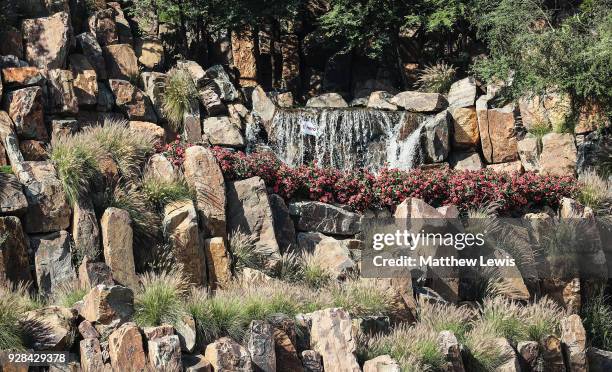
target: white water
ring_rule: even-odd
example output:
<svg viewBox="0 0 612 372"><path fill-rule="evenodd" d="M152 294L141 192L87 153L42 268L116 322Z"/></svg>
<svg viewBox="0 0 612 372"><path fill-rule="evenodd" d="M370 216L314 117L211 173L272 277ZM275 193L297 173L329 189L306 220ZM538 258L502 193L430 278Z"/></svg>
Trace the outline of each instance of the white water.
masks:
<svg viewBox="0 0 612 372"><path fill-rule="evenodd" d="M279 110L274 117L269 140L277 155L288 164L294 166L315 161L321 166L332 167L347 170L363 167L376 170L385 165L396 168L409 169L417 165L419 161L421 122L417 129L400 141L402 124L412 114L369 109L300 109L296 110ZM301 127L307 127L306 133L313 133L313 127L316 135L305 134Z"/></svg>

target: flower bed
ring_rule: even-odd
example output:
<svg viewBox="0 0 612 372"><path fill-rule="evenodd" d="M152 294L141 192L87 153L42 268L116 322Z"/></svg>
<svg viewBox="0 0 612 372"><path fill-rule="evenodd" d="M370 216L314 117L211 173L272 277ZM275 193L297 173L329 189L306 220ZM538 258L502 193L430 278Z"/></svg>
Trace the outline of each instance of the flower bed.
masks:
<svg viewBox="0 0 612 372"><path fill-rule="evenodd" d="M215 147L213 151L226 178L233 181L258 176L262 178L267 186L286 199L301 198L324 202L345 204L356 210L361 211L371 208L388 208L392 210L407 197L414 197L422 199L434 207L453 204L463 211L488 203L496 203L503 214L516 214L547 205L556 209L561 198L575 196L577 189L575 178L568 177L542 176L534 173L514 174L497 173L489 170L471 171L437 170L424 170L418 169L407 171L392 169L383 169L377 175L365 170L356 170L349 172L326 168L320 168L315 165L292 168L279 161L272 153L262 153L246 154Z"/></svg>

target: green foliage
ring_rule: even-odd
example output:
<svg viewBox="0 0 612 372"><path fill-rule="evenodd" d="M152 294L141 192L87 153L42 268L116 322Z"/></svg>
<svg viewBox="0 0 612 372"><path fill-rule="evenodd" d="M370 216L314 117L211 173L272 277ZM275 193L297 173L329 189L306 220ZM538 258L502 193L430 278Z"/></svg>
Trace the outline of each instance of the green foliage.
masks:
<svg viewBox="0 0 612 372"><path fill-rule="evenodd" d="M28 293L27 287L20 285L13 287L4 284L0 286L0 350L6 351L9 350L24 350L24 331L19 321L25 312L32 310L40 306Z"/></svg>
<svg viewBox="0 0 612 372"><path fill-rule="evenodd" d="M418 82L421 91L436 93L447 93L449 90L454 80L456 73L456 69L453 67L443 62L425 68L419 75Z"/></svg>
<svg viewBox="0 0 612 372"><path fill-rule="evenodd" d="M497 332L492 327L490 323L478 323L466 336L464 344L466 348L467 352L465 363L466 370L478 372L485 372L494 371L508 360L512 356L508 352L501 349L497 341Z"/></svg>
<svg viewBox="0 0 612 372"><path fill-rule="evenodd" d="M578 201L583 205L592 208L595 213L601 215L610 214L612 206L612 186L609 181L602 178L593 170L589 170L580 175L579 180L580 184L580 188L578 196Z"/></svg>
<svg viewBox="0 0 612 372"><path fill-rule="evenodd" d="M145 172L142 182L142 190L149 202L161 209L168 204L176 201L193 199L193 195L182 174L178 173L175 174L171 177L165 177L152 171L148 168Z"/></svg>
<svg viewBox="0 0 612 372"><path fill-rule="evenodd" d="M179 321L181 316L185 313L184 299L186 295L188 286L187 282L178 269L174 271L159 273L147 273L141 276L141 284L134 297L134 319L137 324L142 327L149 326L158 326L164 323L175 324Z"/></svg>
<svg viewBox="0 0 612 372"><path fill-rule="evenodd" d="M547 134L553 132L552 127L545 123L537 123L530 128L529 128L528 132L536 137L537 140L539 144L541 144L542 138Z"/></svg>
<svg viewBox="0 0 612 372"><path fill-rule="evenodd" d="M582 309L581 315L588 339L591 346L605 350L612 350L612 306L609 297L602 292L590 297L589 297Z"/></svg>
<svg viewBox="0 0 612 372"><path fill-rule="evenodd" d="M321 288L329 284L332 280L332 276L330 272L325 267L318 257L312 254L304 254L302 257L302 279L304 283L308 286L312 288Z"/></svg>
<svg viewBox="0 0 612 372"><path fill-rule="evenodd" d="M234 272L240 272L245 268L255 269L261 271L267 271L267 264L272 255L270 252L263 251L256 246L256 236L245 233L238 229L231 234L229 238L229 245L233 260L232 260Z"/></svg>
<svg viewBox="0 0 612 372"><path fill-rule="evenodd" d="M470 327L470 323L476 315L474 310L466 306L455 306L451 304L435 303L429 302L425 300L420 300L418 308L418 319L421 324L430 328L436 332L445 331L452 331L459 341L463 340L465 335Z"/></svg>
<svg viewBox="0 0 612 372"><path fill-rule="evenodd" d="M388 314L392 311L393 301L393 292L390 290L381 290L379 285L373 281L359 280L351 280L347 282L331 286L331 294L334 306L349 309L352 316L371 315L384 315Z"/></svg>
<svg viewBox="0 0 612 372"><path fill-rule="evenodd" d="M89 292L89 288L82 286L79 281L73 281L69 282L63 283L54 291L51 301L54 305L56 305L69 308L79 301L83 300L84 296Z"/></svg>
<svg viewBox="0 0 612 372"><path fill-rule="evenodd" d="M7 165L8 166L0 166L0 174L13 174L11 166Z"/></svg>
<svg viewBox="0 0 612 372"><path fill-rule="evenodd" d="M184 114L189 111L193 106L197 107L198 103L198 93L192 77L188 70L176 68L169 72L166 84L162 98L162 110L174 130L178 131L182 130Z"/></svg>

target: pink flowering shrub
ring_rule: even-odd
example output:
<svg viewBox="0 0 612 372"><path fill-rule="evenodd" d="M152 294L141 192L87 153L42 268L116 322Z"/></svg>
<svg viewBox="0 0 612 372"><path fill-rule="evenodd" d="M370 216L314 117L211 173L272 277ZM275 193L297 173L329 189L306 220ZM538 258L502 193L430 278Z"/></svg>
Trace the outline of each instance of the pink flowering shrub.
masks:
<svg viewBox="0 0 612 372"><path fill-rule="evenodd" d="M183 142L180 135L178 135L175 140L167 144L163 145L157 144L155 149L156 153L161 153L171 162L177 167L181 167L184 161L185 151L187 148L192 146L192 144Z"/></svg>
<svg viewBox="0 0 612 372"><path fill-rule="evenodd" d="M315 165L292 168L282 163L272 153L257 153L248 155L215 147L213 151L227 180L239 180L256 176L261 177L269 188L287 200L293 198L302 198L329 203L338 203L347 205L355 210L362 211L369 208L388 208L392 210L407 197L414 197L422 199L434 207L453 204L463 211L488 203L496 203L501 213L510 215L546 205L556 208L561 197L574 197L577 191L575 179L568 177L544 176L533 173L513 174L498 173L488 170L470 171L438 170L426 170L418 169L407 171L392 169L383 169L376 175L364 170L345 172L336 169L320 168Z"/></svg>

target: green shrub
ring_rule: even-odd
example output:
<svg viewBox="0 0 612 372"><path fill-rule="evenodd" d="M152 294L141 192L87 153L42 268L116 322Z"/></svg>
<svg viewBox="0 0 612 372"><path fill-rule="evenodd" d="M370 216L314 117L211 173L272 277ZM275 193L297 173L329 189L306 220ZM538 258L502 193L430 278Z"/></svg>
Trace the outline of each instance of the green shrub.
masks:
<svg viewBox="0 0 612 372"><path fill-rule="evenodd" d="M389 289L381 289L380 285L370 280L349 280L349 281L331 286L330 290L334 307L341 307L348 311L352 316L373 315L387 315L392 311L393 303L393 292Z"/></svg>
<svg viewBox="0 0 612 372"><path fill-rule="evenodd" d="M41 305L28 294L27 287L23 285L19 285L15 287L10 287L5 284L0 286L0 350L6 351L9 350L15 350L17 351L25 349L24 340L24 331L19 321L25 312L38 308Z"/></svg>
<svg viewBox="0 0 612 372"><path fill-rule="evenodd" d="M588 298L582 309L581 315L586 332L587 332L588 340L591 346L605 350L612 350L612 307L610 303L610 298L602 292Z"/></svg>
<svg viewBox="0 0 612 372"><path fill-rule="evenodd" d="M229 238L229 245L233 260L232 259L234 272L240 272L245 268L255 269L261 271L266 271L268 262L272 255L271 253L258 249L255 244L256 242L256 236L245 233L238 229L231 234Z"/></svg>
<svg viewBox="0 0 612 372"><path fill-rule="evenodd" d="M90 289L81 285L79 281L71 281L69 282L63 283L53 292L53 296L51 300L52 304L60 306L69 308L79 301L83 300L84 296L88 293Z"/></svg>
<svg viewBox="0 0 612 372"><path fill-rule="evenodd" d="M164 92L162 98L162 110L174 130L180 131L182 128L184 114L190 110L192 106L197 106L198 102L198 93L192 77L189 71L185 69L175 68L169 72Z"/></svg>
<svg viewBox="0 0 612 372"><path fill-rule="evenodd" d="M304 283L308 286L315 289L323 287L329 284L332 280L332 276L330 272L325 267L318 257L312 254L304 254L302 257L302 275Z"/></svg>
<svg viewBox="0 0 612 372"><path fill-rule="evenodd" d="M12 174L12 167L9 165L5 165L7 166L0 166L0 174Z"/></svg>
<svg viewBox="0 0 612 372"><path fill-rule="evenodd" d="M157 273L147 273L141 276L141 284L134 296L134 319L137 324L142 327L147 326L158 326L163 323L176 324L185 312L184 300L187 293L188 284L180 272L180 268L174 271L156 274Z"/></svg>
<svg viewBox="0 0 612 372"><path fill-rule="evenodd" d="M281 280L288 282L297 282L301 281L303 277L302 268L302 262L301 258L302 257L291 251L288 251L281 255L281 258L271 273L272 276Z"/></svg>
<svg viewBox="0 0 612 372"><path fill-rule="evenodd" d="M171 178L163 177L148 169L145 173L142 182L142 190L149 202L161 209L169 203L181 200L188 200L193 199L193 195L182 174L176 174Z"/></svg>
<svg viewBox="0 0 612 372"><path fill-rule="evenodd" d="M580 185L578 197L579 202L585 206L592 208L595 213L604 215L605 214L610 214L612 206L612 185L609 181L602 178L593 170L588 170L579 176L579 183Z"/></svg>
<svg viewBox="0 0 612 372"><path fill-rule="evenodd" d="M470 327L471 322L476 315L474 310L466 306L457 306L450 304L445 304L436 302L434 303L424 300L420 300L418 304L417 313L419 323L437 332L445 331L451 331L461 343Z"/></svg>
<svg viewBox="0 0 612 372"><path fill-rule="evenodd" d="M498 332L492 328L492 324L487 322L480 322L472 329L466 335L464 343L467 353L465 360L466 366L466 370L478 372L487 372L494 371L513 356L506 352L501 350L497 341L498 336Z"/></svg>
<svg viewBox="0 0 612 372"><path fill-rule="evenodd" d="M485 300L481 308L481 313L479 322L484 324L482 327L492 330L496 337L502 337L508 339L511 343L515 344L519 341L527 340L528 336L525 325L526 319L524 311L516 302L500 297L490 298Z"/></svg>
<svg viewBox="0 0 612 372"><path fill-rule="evenodd" d="M418 79L419 89L426 92L437 93L447 93L449 90L454 80L456 73L456 69L444 62L443 62L430 66L428 66L420 72Z"/></svg>

